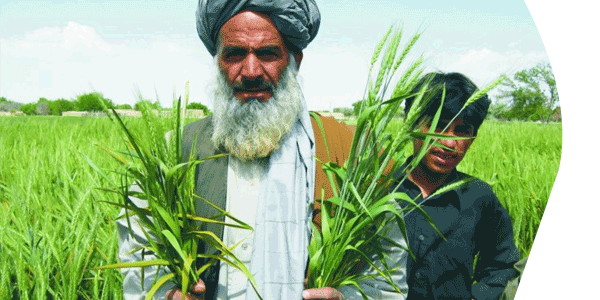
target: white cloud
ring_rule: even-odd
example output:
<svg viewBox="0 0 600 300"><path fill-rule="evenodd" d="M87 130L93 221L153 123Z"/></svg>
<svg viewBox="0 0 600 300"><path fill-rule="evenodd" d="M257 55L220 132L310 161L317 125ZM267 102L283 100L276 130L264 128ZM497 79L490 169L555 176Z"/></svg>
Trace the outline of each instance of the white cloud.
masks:
<svg viewBox="0 0 600 300"><path fill-rule="evenodd" d="M168 52L172 53L179 52L177 48L173 45L167 45L168 51Z"/></svg>
<svg viewBox="0 0 600 300"><path fill-rule="evenodd" d="M95 48L106 52L110 51L111 47L99 36L95 29L89 26L81 25L73 22L69 22L66 28L61 31L63 42L62 47L66 49L70 49L77 46L82 45L86 46L88 48Z"/></svg>
<svg viewBox="0 0 600 300"><path fill-rule="evenodd" d="M473 49L469 50L466 54L462 55L458 63L462 64L466 64L481 63L481 61L495 54L490 49L486 48L481 48L483 49Z"/></svg>
<svg viewBox="0 0 600 300"><path fill-rule="evenodd" d="M64 27L40 28L20 37L1 40L2 48L0 55L0 93L7 98L22 102L33 102L42 96L50 99L71 98L94 89L116 102L133 104L136 100L136 88L140 90L144 97L154 99L157 93L163 106L170 106L174 91L181 95L185 81L190 80L191 101L201 102L211 106L207 86L212 76L213 65L212 60L197 37L156 35L149 38L134 38L125 36L118 39L105 39L91 26L70 22ZM372 46L328 42L312 45L306 50L300 70L304 83L303 88L309 109L328 109L338 107L348 107L363 96L372 50ZM524 68L530 67L547 58L545 52L535 51L524 53L514 48L505 52L498 52L485 47L461 51L452 49L440 52L425 46L428 58L425 63L429 68L449 72L463 72L480 86L490 83L502 73L511 74Z"/></svg>
<svg viewBox="0 0 600 300"><path fill-rule="evenodd" d="M525 53L518 50L512 50L504 52L497 52L485 47L456 52L443 52L432 56L432 65L444 72L459 72L463 73L474 81L477 85L482 86L486 85L492 82L502 74L510 76L520 70L532 67L538 63L549 60L546 53L541 51L532 51Z"/></svg>
<svg viewBox="0 0 600 300"><path fill-rule="evenodd" d="M104 38L91 26L70 22L64 28L50 27L37 29L20 37L1 39L2 50L0 54L0 93L7 98L21 102L35 102L42 96L50 99L65 98L73 98L79 94L96 90L117 103L128 103L133 104L136 100L136 91L138 87L144 97L154 99L157 93L164 106L170 106L174 90L181 94L186 80L190 81L192 95L198 95L192 101L206 102L206 96L202 95L210 72L210 56L204 53L199 41L189 39L158 36L141 40L127 39L110 40Z"/></svg>
<svg viewBox="0 0 600 300"><path fill-rule="evenodd" d="M44 27L30 32L19 38L13 39L9 39L3 42L17 42L17 45L27 49L31 49L35 47L51 47L53 48L60 47L64 49L72 49L78 47L83 47L93 49L98 49L102 51L110 51L110 46L98 33L94 28L86 25L82 25L74 22L69 22L66 27L62 28L58 27Z"/></svg>

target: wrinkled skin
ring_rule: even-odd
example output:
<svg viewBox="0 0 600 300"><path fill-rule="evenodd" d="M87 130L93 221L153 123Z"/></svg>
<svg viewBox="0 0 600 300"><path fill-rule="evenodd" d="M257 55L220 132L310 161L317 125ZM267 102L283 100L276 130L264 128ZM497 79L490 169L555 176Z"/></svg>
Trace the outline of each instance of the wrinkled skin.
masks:
<svg viewBox="0 0 600 300"><path fill-rule="evenodd" d="M243 103L249 99L257 99L264 102L273 96L273 91L289 62L289 52L281 35L271 20L264 15L249 11L243 11L226 22L221 29L219 39L219 46L217 52L217 58L220 69L226 76L228 83L234 90L235 96ZM298 68L303 55L299 52L295 57Z"/></svg>

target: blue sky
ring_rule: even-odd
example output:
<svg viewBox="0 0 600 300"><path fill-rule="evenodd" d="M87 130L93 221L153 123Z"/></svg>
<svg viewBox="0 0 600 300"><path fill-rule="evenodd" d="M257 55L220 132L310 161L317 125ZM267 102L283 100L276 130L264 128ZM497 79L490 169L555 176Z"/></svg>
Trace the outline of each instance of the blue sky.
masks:
<svg viewBox="0 0 600 300"><path fill-rule="evenodd" d="M195 27L196 1L1 1L0 9L0 96L20 102L34 102L40 97L70 99L95 89L117 103L135 103L137 89L146 98L155 99L156 95L164 106L170 106L174 93L181 95L185 81L190 80L190 99L212 106L208 89L213 70L212 58L204 48L197 35ZM426 65L429 70L460 71L472 78L480 86L490 83L502 73L510 74L548 59L543 44L529 12L523 0L509 0L501 2L473 1L395 1L317 0L322 16L320 31L313 43L305 50L300 75L309 109L318 110L347 107L362 97L371 55L375 46L391 24L403 26L407 36L421 29L424 33L414 50L412 59L421 53L427 57Z"/></svg>

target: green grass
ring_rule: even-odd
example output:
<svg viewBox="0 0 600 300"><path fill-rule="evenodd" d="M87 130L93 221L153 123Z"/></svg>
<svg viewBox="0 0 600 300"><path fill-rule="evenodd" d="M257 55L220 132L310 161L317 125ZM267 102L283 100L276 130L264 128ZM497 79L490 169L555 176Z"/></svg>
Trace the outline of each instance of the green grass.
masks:
<svg viewBox="0 0 600 300"><path fill-rule="evenodd" d="M0 238L0 299L122 299L121 274L116 270L95 271L91 268L117 262L117 240L115 219L119 209L98 201L117 201L109 194L93 189L107 184L87 163L79 153L83 153L104 169L116 169L118 164L94 145L95 143L117 149L122 145L121 136L107 118L29 117L2 117L0 121ZM560 161L562 129L560 124L545 124L485 121L477 139L459 169L489 182L513 219L516 241L523 255L528 255L557 173ZM138 119L127 119L128 123L135 128L140 128L142 122ZM118 174L109 174L117 181Z"/></svg>
<svg viewBox="0 0 600 300"><path fill-rule="evenodd" d="M560 165L562 142L562 124L542 124L526 122L509 122L485 121L480 130L477 138L458 169L464 172L478 177L491 184L500 201L510 214L512 220L515 237L515 242L521 253L522 257L528 256L530 251Z"/></svg>
<svg viewBox="0 0 600 300"><path fill-rule="evenodd" d="M0 136L0 180L6 187L0 194L1 207L0 214L1 233L0 238L0 299L121 299L119 271L100 272L92 271L91 267L117 261L117 241L115 221L117 210L98 203L98 199L107 199L93 188L102 185L102 181L81 157L79 152L97 156L102 154L92 144L97 141L115 144L117 135L113 135L107 119L39 117L11 117L0 119L0 126L3 130ZM106 159L102 166L107 167L113 163Z"/></svg>

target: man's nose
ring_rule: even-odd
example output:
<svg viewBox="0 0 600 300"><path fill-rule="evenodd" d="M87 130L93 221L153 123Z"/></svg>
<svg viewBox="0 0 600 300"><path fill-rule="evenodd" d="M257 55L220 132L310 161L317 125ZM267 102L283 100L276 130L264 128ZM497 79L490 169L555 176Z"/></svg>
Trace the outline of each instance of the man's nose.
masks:
<svg viewBox="0 0 600 300"><path fill-rule="evenodd" d="M262 68L259 60L256 56L255 54L251 53L245 59L242 66L241 74L243 78L249 80L253 80L257 79L263 75Z"/></svg>

